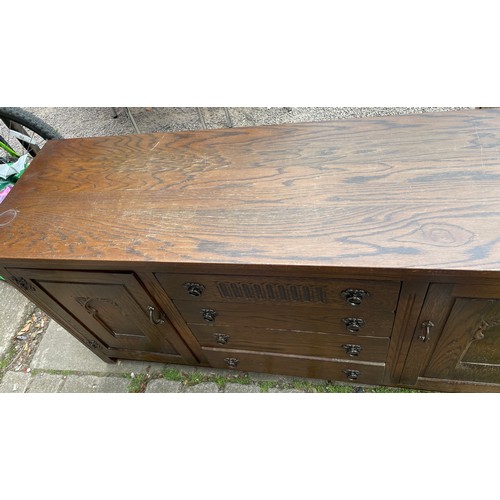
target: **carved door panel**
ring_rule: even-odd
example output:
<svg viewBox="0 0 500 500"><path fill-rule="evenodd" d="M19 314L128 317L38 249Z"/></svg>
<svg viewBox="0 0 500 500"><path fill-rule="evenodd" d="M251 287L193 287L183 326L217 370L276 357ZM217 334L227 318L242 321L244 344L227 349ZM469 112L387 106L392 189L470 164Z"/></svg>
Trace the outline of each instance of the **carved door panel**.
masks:
<svg viewBox="0 0 500 500"><path fill-rule="evenodd" d="M472 287L445 285L432 285L420 316L418 326L414 336L402 379L403 384L415 382L415 377L429 379L500 384L500 289L493 287ZM420 365L416 370L415 364L418 358Z"/></svg>
<svg viewBox="0 0 500 500"><path fill-rule="evenodd" d="M59 305L80 323L86 327L99 342L104 350L117 351L134 351L160 353L176 357L181 356L187 360L192 360L192 355L155 301L133 273L115 273L72 271L22 270L11 269L12 274L20 275L32 293L46 300L51 300Z"/></svg>

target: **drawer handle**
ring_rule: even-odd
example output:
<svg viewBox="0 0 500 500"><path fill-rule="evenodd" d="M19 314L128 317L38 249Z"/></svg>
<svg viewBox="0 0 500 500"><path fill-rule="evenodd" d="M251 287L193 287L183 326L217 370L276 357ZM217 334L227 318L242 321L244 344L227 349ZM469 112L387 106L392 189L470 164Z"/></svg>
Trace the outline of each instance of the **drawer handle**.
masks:
<svg viewBox="0 0 500 500"><path fill-rule="evenodd" d="M235 358L225 358L224 360L228 367L232 368L236 368L239 363L239 360Z"/></svg>
<svg viewBox="0 0 500 500"><path fill-rule="evenodd" d="M350 317L348 318L343 318L342 321L345 324L346 328L349 332L354 334L359 332L361 328L365 323L363 319L359 318L354 318Z"/></svg>
<svg viewBox="0 0 500 500"><path fill-rule="evenodd" d="M214 322L216 317L218 314L215 310L211 309L202 309L201 312L202 315L205 320L209 322Z"/></svg>
<svg viewBox="0 0 500 500"><path fill-rule="evenodd" d="M155 325L159 325L165 323L164 317L161 313L158 315L158 319L154 319L154 315L155 309L153 306L149 305L147 309L148 310L150 322Z"/></svg>
<svg viewBox="0 0 500 500"><path fill-rule="evenodd" d="M426 329L424 334L419 336L418 339L419 340L425 343L426 342L430 340L430 329L435 326L433 322L431 321L424 321L421 326Z"/></svg>
<svg viewBox="0 0 500 500"><path fill-rule="evenodd" d="M361 353L362 349L361 345L346 344L342 346L345 350L348 355L352 357L356 357Z"/></svg>
<svg viewBox="0 0 500 500"><path fill-rule="evenodd" d="M230 336L230 335L218 333L215 333L214 335L215 341L216 339L217 344L224 345L228 343Z"/></svg>
<svg viewBox="0 0 500 500"><path fill-rule="evenodd" d="M349 304L353 306L358 306L362 304L363 299L369 296L369 294L367 291L360 289L347 289L343 291L342 290L341 295Z"/></svg>
<svg viewBox="0 0 500 500"><path fill-rule="evenodd" d="M202 295L203 291L205 290L205 286L201 284L197 283L193 283L189 282L190 283L185 283L184 286L189 294L192 296L198 297Z"/></svg>
<svg viewBox="0 0 500 500"><path fill-rule="evenodd" d="M358 370L347 369L342 371L344 372L342 373L346 374L348 380L351 381L355 381L357 380L360 373Z"/></svg>

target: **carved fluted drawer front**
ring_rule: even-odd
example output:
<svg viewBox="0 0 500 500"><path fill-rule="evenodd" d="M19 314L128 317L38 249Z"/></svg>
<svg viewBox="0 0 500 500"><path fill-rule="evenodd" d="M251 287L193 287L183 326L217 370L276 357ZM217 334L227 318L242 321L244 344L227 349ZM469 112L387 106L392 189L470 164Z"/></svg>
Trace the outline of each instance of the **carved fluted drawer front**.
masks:
<svg viewBox="0 0 500 500"><path fill-rule="evenodd" d="M204 348L203 351L212 367L254 372L259 372L280 374L301 377L356 382L370 384L378 384L382 382L385 368L384 363L365 363L334 359L324 359L266 353L258 353L241 350L218 349Z"/></svg>
<svg viewBox="0 0 500 500"><path fill-rule="evenodd" d="M282 305L248 303L208 302L200 303L178 300L174 302L184 319L190 325L212 325L216 327L222 325L237 327L248 327L316 332L357 335L376 337L390 337L394 318L392 311L367 311L358 318L352 318L353 311L349 309L319 308L311 306L293 307Z"/></svg>
<svg viewBox="0 0 500 500"><path fill-rule="evenodd" d="M350 335L340 335L310 332L304 332L255 328L219 326L189 325L201 345L205 347L235 349L239 350L258 351L316 357L355 359L362 361L385 362L389 344L389 338L363 337L354 338Z"/></svg>
<svg viewBox="0 0 500 500"><path fill-rule="evenodd" d="M350 308L354 310L368 309L393 311L396 305L400 288L400 282L335 279L247 276L176 274L156 273L156 277L170 297L177 300L185 300L201 303L209 301L227 302L287 304L297 306L332 308Z"/></svg>

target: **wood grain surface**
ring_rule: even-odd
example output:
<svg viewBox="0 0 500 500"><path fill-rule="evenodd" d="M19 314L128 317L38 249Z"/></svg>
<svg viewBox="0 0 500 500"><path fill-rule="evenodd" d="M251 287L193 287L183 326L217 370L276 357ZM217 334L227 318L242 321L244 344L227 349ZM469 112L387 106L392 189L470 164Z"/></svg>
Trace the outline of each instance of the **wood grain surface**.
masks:
<svg viewBox="0 0 500 500"><path fill-rule="evenodd" d="M401 268L499 271L500 265L500 112L496 108L455 112L235 129L61 140L48 143L0 208L0 262L37 258L44 261L203 263L374 268Z"/></svg>

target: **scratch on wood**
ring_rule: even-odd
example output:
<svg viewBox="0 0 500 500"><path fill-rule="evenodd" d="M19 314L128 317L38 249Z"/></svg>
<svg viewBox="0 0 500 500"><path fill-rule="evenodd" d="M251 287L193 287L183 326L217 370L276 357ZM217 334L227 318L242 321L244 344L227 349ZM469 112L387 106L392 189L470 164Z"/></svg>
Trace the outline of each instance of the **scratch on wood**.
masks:
<svg viewBox="0 0 500 500"><path fill-rule="evenodd" d="M4 227L13 222L13 221L17 216L18 211L14 209L9 209L0 214L0 227Z"/></svg>

